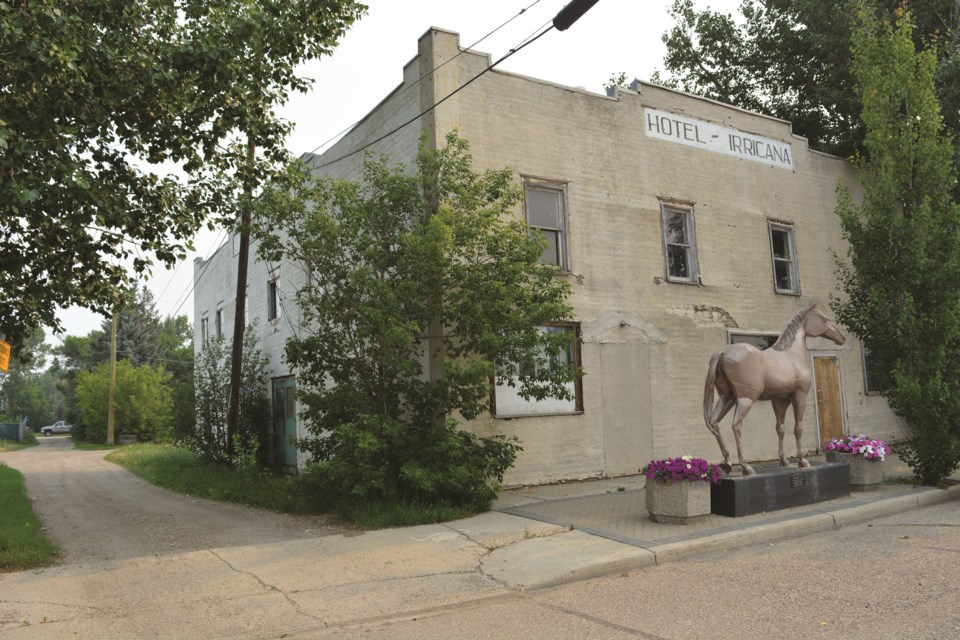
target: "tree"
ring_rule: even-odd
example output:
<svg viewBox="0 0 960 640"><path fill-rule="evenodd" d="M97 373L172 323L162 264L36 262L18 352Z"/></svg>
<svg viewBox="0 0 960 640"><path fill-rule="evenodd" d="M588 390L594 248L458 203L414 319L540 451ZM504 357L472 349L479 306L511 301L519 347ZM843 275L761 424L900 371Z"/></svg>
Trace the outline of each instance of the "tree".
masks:
<svg viewBox="0 0 960 640"><path fill-rule="evenodd" d="M227 446L227 410L230 379L230 350L224 340L207 340L195 363L195 425L186 441L203 457L220 464L231 464L239 461L232 458ZM255 457L262 466L270 466L270 424L269 403L265 387L267 359L262 353L255 331L250 327L244 334L239 428L235 436L236 455Z"/></svg>
<svg viewBox="0 0 960 640"><path fill-rule="evenodd" d="M50 424L58 417L58 409L62 411L63 397L56 385L56 373L43 370L50 350L46 343L43 329L34 329L24 341L20 359L11 359L10 368L7 373L0 373L0 415L4 415L9 421L19 421L22 417L26 417L28 426L37 431L40 427Z"/></svg>
<svg viewBox="0 0 960 640"><path fill-rule="evenodd" d="M481 437L459 429L455 417L471 420L488 410L493 375L516 380L518 362L531 372L517 381L525 397L568 397L566 386L579 372L563 366L547 367L547 361L570 345L570 333L546 333L536 327L569 318L569 284L550 266L538 264L544 245L514 213L521 194L509 170L473 172L467 143L452 133L441 150L420 149L417 172L387 165L387 158L367 158L361 182L314 179L301 172L295 191L273 190L264 195L258 212L261 259L304 264L309 283L296 294L305 319L305 335L288 340L285 359L298 371L298 398L312 436L300 445L312 454L316 471L334 495L483 508L495 494L487 482L501 478L514 459L519 445L500 436Z"/></svg>
<svg viewBox="0 0 960 640"><path fill-rule="evenodd" d="M163 366L155 367L148 364L134 366L127 361L118 361L115 401L116 432L120 434L135 435L142 441L161 440L170 435L172 404L172 397L169 385L170 377ZM93 442L105 442L107 434L107 419L110 367L106 362L94 370L79 373L77 377L76 390L78 409L78 422L74 425L73 434L81 439Z"/></svg>
<svg viewBox="0 0 960 640"><path fill-rule="evenodd" d="M840 189L839 214L850 261L838 260L838 276L846 299L832 301L837 318L865 342L891 407L911 424L914 439L899 451L924 483L936 484L960 464L960 421L955 410L960 402L960 283L956 276L960 267L960 207L951 200L957 177L951 161L951 142L945 135L935 90L936 56L932 50L915 50L912 15L900 10L892 21L878 19L868 8L860 10L852 42L853 66L857 94L863 105L864 145L866 155L857 159L865 192L862 204L855 205L846 189Z"/></svg>
<svg viewBox="0 0 960 640"><path fill-rule="evenodd" d="M148 270L152 254L167 266L183 259L195 230L215 212L234 225L240 194L273 178L273 169L287 163L283 140L290 127L273 111L293 90L305 91L310 82L295 75L299 64L331 52L344 32L366 9L352 0L106 0L21 0L0 3L0 307L0 332L16 344L26 335L24 327L44 325L59 329L55 308L79 305L110 315L118 287L127 281L128 260L137 274ZM161 177L157 165L175 163L188 178ZM248 143L260 151L255 158L246 153Z"/></svg>
<svg viewBox="0 0 960 640"><path fill-rule="evenodd" d="M851 67L849 45L860 0L824 2L817 0L744 0L741 5L742 21L718 12L694 10L693 0L675 0L670 12L677 24L662 37L668 49L664 62L668 77L655 76L654 81L790 121L795 132L808 138L811 148L847 157L863 147L864 128L860 119L861 105ZM935 81L949 133L960 134L960 15L955 14L955 0L914 0L910 4L914 21L914 41L918 46L931 39L940 41ZM886 3L893 10L900 2Z"/></svg>
<svg viewBox="0 0 960 640"><path fill-rule="evenodd" d="M135 283L122 296L114 311L118 315L116 347L118 360L128 360L134 367L146 363L157 365L162 361L170 338L163 335L163 326L151 292L147 287ZM108 361L110 357L110 349L112 326L112 318L107 318L102 321L102 335L96 346L98 361Z"/></svg>

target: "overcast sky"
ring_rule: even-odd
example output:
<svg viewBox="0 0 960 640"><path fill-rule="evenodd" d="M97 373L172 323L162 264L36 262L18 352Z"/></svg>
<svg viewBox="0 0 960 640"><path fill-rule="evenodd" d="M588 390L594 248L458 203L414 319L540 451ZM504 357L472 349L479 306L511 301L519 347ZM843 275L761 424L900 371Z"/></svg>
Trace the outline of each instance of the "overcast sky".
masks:
<svg viewBox="0 0 960 640"><path fill-rule="evenodd" d="M363 117L402 81L402 67L416 55L418 38L432 26L460 33L461 47L468 47L527 8L525 12L494 34L472 48L498 59L551 20L569 0L487 0L478 3L455 0L364 0L370 10L343 38L333 55L306 66L302 75L315 79L313 90L307 95L296 94L279 112L296 126L286 146L297 155L317 148ZM673 23L667 12L672 0L601 0L564 33L554 30L499 65L500 69L601 93L605 82L614 74L624 71L629 78L648 79L655 69L661 68L665 49L660 37ZM196 252L174 270L157 269L148 283L156 298L160 316L185 314L193 320L192 289L193 257L211 255L223 234L204 230L195 240ZM102 317L81 308L60 312L66 334L83 335L101 326ZM696 0L696 5L734 14L741 0Z"/></svg>

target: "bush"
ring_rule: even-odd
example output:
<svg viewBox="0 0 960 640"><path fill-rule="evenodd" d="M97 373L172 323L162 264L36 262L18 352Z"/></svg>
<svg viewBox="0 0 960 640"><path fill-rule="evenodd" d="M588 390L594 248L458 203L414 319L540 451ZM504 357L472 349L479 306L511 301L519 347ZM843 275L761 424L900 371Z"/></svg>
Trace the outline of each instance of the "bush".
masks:
<svg viewBox="0 0 960 640"><path fill-rule="evenodd" d="M423 426L416 428L409 424L376 416L365 416L356 422L342 425L328 437L315 439L303 443L304 448L316 452L319 448L328 452L325 458L312 465L309 474L315 478L323 494L340 497L346 504L369 499L394 501L410 504L450 505L484 511L496 496L495 488L490 485L491 481L501 482L505 471L512 465L520 448L515 439L498 436L483 438L458 429L453 421L437 427Z"/></svg>
<svg viewBox="0 0 960 640"><path fill-rule="evenodd" d="M135 435L142 441L162 440L169 435L171 427L172 395L169 386L170 376L162 366L156 368L149 365L133 366L126 360L117 361L117 372L115 392L115 435ZM105 442L107 435L107 420L109 395L110 363L103 363L96 370L80 372L77 377L76 393L78 408L78 421L71 434L79 439L95 442Z"/></svg>
<svg viewBox="0 0 960 640"><path fill-rule="evenodd" d="M235 455L232 461L228 455L227 440L227 418L231 371L231 353L226 341L208 341L195 361L194 376L196 425L194 431L187 439L192 448L202 457L216 463L231 464L252 458L262 466L269 466L270 424L269 402L265 390L267 360L259 347L254 325L245 330L241 371L240 419L234 443Z"/></svg>

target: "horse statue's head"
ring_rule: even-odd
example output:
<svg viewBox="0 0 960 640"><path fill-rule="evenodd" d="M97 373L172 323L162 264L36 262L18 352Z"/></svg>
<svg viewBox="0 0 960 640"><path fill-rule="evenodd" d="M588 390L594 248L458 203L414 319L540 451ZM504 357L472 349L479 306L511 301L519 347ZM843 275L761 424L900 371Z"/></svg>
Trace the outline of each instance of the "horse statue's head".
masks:
<svg viewBox="0 0 960 640"><path fill-rule="evenodd" d="M830 320L814 304L809 307L804 319L804 330L807 336L812 337L825 337L831 340L838 345L843 345L845 342L845 337L842 331Z"/></svg>

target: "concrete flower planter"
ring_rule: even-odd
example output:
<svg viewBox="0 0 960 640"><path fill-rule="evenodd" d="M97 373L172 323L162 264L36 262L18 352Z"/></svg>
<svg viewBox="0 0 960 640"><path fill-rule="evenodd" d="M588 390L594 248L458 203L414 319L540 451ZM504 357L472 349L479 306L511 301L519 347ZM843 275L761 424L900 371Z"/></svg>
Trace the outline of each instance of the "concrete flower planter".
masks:
<svg viewBox="0 0 960 640"><path fill-rule="evenodd" d="M652 520L659 523L676 524L692 524L706 518L711 513L711 494L709 481L681 481L673 483L647 479L646 484L646 507Z"/></svg>
<svg viewBox="0 0 960 640"><path fill-rule="evenodd" d="M884 481L883 461L876 459L871 459L845 452L829 451L825 453L827 462L840 462L850 464L850 482L851 490L858 491L866 491L877 488Z"/></svg>

